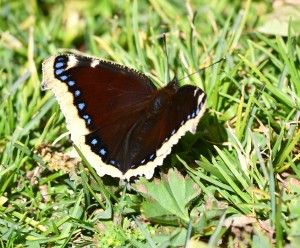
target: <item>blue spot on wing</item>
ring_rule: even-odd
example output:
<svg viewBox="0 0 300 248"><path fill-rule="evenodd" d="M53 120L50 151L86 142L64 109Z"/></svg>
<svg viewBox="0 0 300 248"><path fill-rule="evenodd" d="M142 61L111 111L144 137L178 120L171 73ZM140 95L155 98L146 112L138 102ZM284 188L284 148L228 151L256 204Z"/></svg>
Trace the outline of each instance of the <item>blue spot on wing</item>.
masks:
<svg viewBox="0 0 300 248"><path fill-rule="evenodd" d="M57 61L64 61L66 59L62 56L58 56L60 57L57 57Z"/></svg>
<svg viewBox="0 0 300 248"><path fill-rule="evenodd" d="M75 81L71 80L70 81L69 80L67 84L71 87L75 85Z"/></svg>
<svg viewBox="0 0 300 248"><path fill-rule="evenodd" d="M79 103L78 106L79 109L82 110L85 108L85 103Z"/></svg>
<svg viewBox="0 0 300 248"><path fill-rule="evenodd" d="M58 62L55 64L55 68L59 68L64 66L66 64L62 62Z"/></svg>
<svg viewBox="0 0 300 248"><path fill-rule="evenodd" d="M154 158L155 154L154 153L148 158L151 160Z"/></svg>
<svg viewBox="0 0 300 248"><path fill-rule="evenodd" d="M58 75L60 75L63 71L64 73L65 69L57 69L56 71L55 69L55 74Z"/></svg>
<svg viewBox="0 0 300 248"><path fill-rule="evenodd" d="M74 93L75 97L81 96L79 95L81 94L80 90L76 90Z"/></svg>
<svg viewBox="0 0 300 248"><path fill-rule="evenodd" d="M110 160L109 163L114 166L120 168L121 167L119 163L118 162L114 160Z"/></svg>
<svg viewBox="0 0 300 248"><path fill-rule="evenodd" d="M64 81L69 77L65 75L61 75L63 76L60 76L60 78L63 82Z"/></svg>
<svg viewBox="0 0 300 248"><path fill-rule="evenodd" d="M104 156L105 156L107 152L106 151L103 147L102 149L100 149L99 153Z"/></svg>
<svg viewBox="0 0 300 248"><path fill-rule="evenodd" d="M96 145L98 142L98 141L95 137L91 142L92 145Z"/></svg>
<svg viewBox="0 0 300 248"><path fill-rule="evenodd" d="M89 125L91 124L91 119L89 115L86 114L82 116L86 121L86 124Z"/></svg>

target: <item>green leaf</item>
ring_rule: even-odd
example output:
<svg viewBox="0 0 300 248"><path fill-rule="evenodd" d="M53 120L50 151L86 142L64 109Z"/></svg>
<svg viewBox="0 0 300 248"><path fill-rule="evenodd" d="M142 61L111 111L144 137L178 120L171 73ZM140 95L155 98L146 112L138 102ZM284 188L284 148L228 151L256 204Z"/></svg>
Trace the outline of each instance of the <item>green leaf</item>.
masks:
<svg viewBox="0 0 300 248"><path fill-rule="evenodd" d="M198 185L196 185L192 179L188 177L184 178L177 170L170 169L168 174L162 175L161 180L155 180L151 182L147 181L146 179L142 178L138 184L134 185L135 189L143 195L146 199L142 204L141 212L147 217L161 222L164 221L174 223L181 223L187 225L190 219L189 213L188 209L193 199L200 194L200 191Z"/></svg>

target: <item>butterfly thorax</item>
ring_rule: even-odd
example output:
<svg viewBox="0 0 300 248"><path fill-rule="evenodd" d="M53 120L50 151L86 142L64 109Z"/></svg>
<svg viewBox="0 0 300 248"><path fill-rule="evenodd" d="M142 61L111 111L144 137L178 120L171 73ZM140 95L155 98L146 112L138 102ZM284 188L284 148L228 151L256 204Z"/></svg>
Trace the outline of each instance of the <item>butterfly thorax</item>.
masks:
<svg viewBox="0 0 300 248"><path fill-rule="evenodd" d="M160 89L155 93L150 101L151 105L148 110L149 115L155 115L162 111L165 106L166 108L166 105L171 103L171 99L176 93L179 88L177 77L174 77L174 79L168 83L169 84L165 87Z"/></svg>

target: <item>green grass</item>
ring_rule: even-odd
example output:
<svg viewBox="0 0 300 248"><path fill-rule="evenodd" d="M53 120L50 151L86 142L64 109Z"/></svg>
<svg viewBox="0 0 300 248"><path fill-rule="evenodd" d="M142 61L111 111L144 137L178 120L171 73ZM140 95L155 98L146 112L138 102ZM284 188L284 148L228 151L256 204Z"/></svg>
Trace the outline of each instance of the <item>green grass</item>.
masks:
<svg viewBox="0 0 300 248"><path fill-rule="evenodd" d="M300 231L300 162L299 143L300 69L299 28L297 15L290 17L287 6L274 7L266 1L249 1L245 2L224 0L198 1L156 1L89 1L0 1L0 223L0 247L89 247L181 247L190 241L196 247L248 245L254 247L298 247ZM158 87L163 87L176 73L179 79L224 57L225 61L182 80L181 84L194 84L204 89L208 97L208 110L199 124L196 135L187 134L174 148L161 167L157 168L155 178L149 181L144 178L128 184L107 176L100 179L92 168L82 162L74 167L75 162L67 156L72 148L66 128L65 120L51 92L40 91L42 78L41 65L42 61L52 55L64 52L81 53L111 60L139 70L149 76ZM167 67L162 37L163 32L167 34L167 43L169 62ZM279 27L272 24L274 12L284 17ZM283 32L284 36L278 35L278 28ZM268 33L261 32L266 25Z"/></svg>

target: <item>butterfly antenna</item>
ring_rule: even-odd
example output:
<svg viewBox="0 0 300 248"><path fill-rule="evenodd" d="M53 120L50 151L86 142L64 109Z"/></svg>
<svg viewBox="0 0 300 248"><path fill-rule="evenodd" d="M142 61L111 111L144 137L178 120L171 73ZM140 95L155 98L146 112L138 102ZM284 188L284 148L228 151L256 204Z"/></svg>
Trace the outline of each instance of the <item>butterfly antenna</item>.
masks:
<svg viewBox="0 0 300 248"><path fill-rule="evenodd" d="M221 61L225 60L225 57L222 58L215 62L211 64L196 71L178 80L179 81L180 81L193 75L201 71L213 66L214 65L221 62Z"/></svg>
<svg viewBox="0 0 300 248"><path fill-rule="evenodd" d="M164 32L163 37L164 48L166 57L166 65L167 71L166 69L167 73L165 75L165 82L169 82L170 81L169 68L169 63L168 52L166 44L166 35Z"/></svg>

